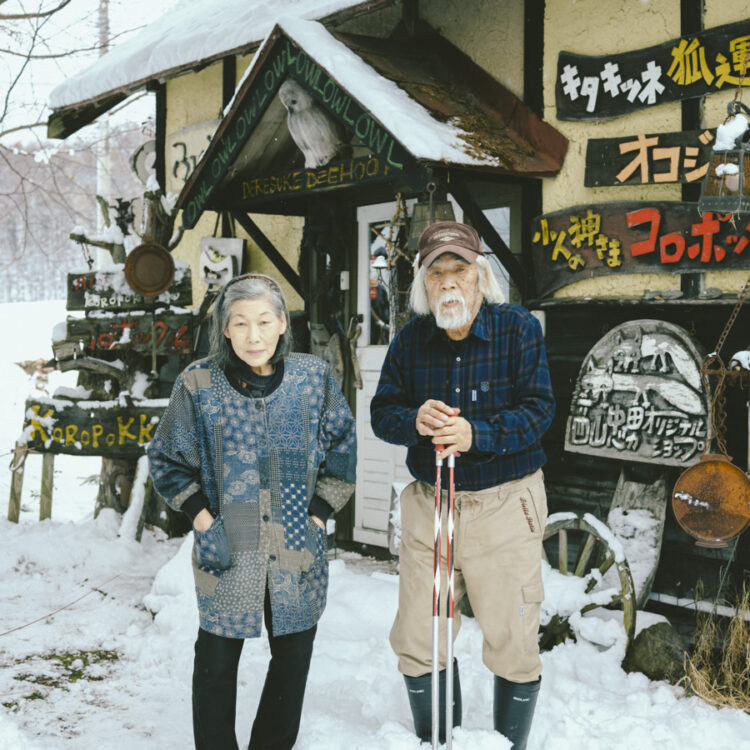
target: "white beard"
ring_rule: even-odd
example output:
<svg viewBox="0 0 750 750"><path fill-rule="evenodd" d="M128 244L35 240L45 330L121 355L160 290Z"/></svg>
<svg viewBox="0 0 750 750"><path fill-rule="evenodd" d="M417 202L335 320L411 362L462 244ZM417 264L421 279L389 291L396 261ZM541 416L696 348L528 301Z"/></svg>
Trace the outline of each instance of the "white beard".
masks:
<svg viewBox="0 0 750 750"><path fill-rule="evenodd" d="M459 329L468 325L472 319L471 313L463 296L454 292L455 293L444 293L437 302L434 314L436 325L440 328L446 330ZM447 313L443 311L442 305L449 302L459 302L458 310L455 307L453 312Z"/></svg>

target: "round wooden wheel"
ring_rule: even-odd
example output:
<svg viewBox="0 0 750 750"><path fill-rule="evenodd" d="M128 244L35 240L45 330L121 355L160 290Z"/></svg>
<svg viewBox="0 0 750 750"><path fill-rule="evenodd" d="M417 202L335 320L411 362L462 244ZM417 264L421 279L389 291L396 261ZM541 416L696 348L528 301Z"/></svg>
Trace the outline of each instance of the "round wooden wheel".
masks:
<svg viewBox="0 0 750 750"><path fill-rule="evenodd" d="M544 557L551 566L565 576L576 576L587 580L583 592L596 602L590 601L578 610L582 615L598 607L619 608L623 609L623 621L626 637L626 651L634 637L636 618L636 604L635 589L630 569L618 543L607 525L587 513L582 519L571 513L561 513L550 516L544 532ZM555 614L549 624L542 626L541 648L550 648L573 633L567 615ZM603 576L614 566L619 582L619 590L613 582L602 585ZM605 588L617 590L609 597L601 598Z"/></svg>

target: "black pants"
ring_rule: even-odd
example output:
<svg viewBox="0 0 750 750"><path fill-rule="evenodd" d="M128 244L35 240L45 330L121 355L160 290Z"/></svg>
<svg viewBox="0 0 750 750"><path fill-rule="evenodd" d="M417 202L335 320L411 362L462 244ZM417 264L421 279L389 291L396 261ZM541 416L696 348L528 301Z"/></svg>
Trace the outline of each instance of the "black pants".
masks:
<svg viewBox="0 0 750 750"><path fill-rule="evenodd" d="M297 738L307 678L317 626L303 632L280 636L272 636L270 598L266 591L264 617L269 637L271 656L264 686L252 730L249 750L291 750ZM235 727L238 664L245 640L220 637L199 629L195 647L193 682L193 725L196 750L238 750Z"/></svg>

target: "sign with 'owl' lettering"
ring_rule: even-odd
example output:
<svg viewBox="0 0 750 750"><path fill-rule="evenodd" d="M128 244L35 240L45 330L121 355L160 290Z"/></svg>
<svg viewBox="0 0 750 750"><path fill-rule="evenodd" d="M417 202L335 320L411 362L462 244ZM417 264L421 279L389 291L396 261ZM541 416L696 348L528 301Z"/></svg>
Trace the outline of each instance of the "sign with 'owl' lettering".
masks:
<svg viewBox="0 0 750 750"><path fill-rule="evenodd" d="M231 107L222 121L180 198L184 228L193 228L204 209L250 207L309 192L336 189L402 176L410 180L415 169L422 176L415 161L389 131L301 47L277 27L238 91Z"/></svg>
<svg viewBox="0 0 750 750"><path fill-rule="evenodd" d="M649 319L626 322L609 331L590 351L583 362L575 386L566 428L565 447L568 451L623 460L682 466L694 464L706 448L709 408L708 396L702 385L700 367L703 358L687 332L680 327L667 322Z"/></svg>

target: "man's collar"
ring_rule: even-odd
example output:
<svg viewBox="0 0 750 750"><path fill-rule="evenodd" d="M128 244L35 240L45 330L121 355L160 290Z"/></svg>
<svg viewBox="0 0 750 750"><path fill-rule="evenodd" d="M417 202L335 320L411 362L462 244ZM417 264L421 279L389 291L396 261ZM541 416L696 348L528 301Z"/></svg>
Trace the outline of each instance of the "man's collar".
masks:
<svg viewBox="0 0 750 750"><path fill-rule="evenodd" d="M491 335L490 336L487 304L483 301L473 321L466 339L473 335L482 340L486 341L490 341ZM434 315L430 314L430 327L426 339L429 343L435 337L442 333L447 336L444 331L437 326L435 320Z"/></svg>

